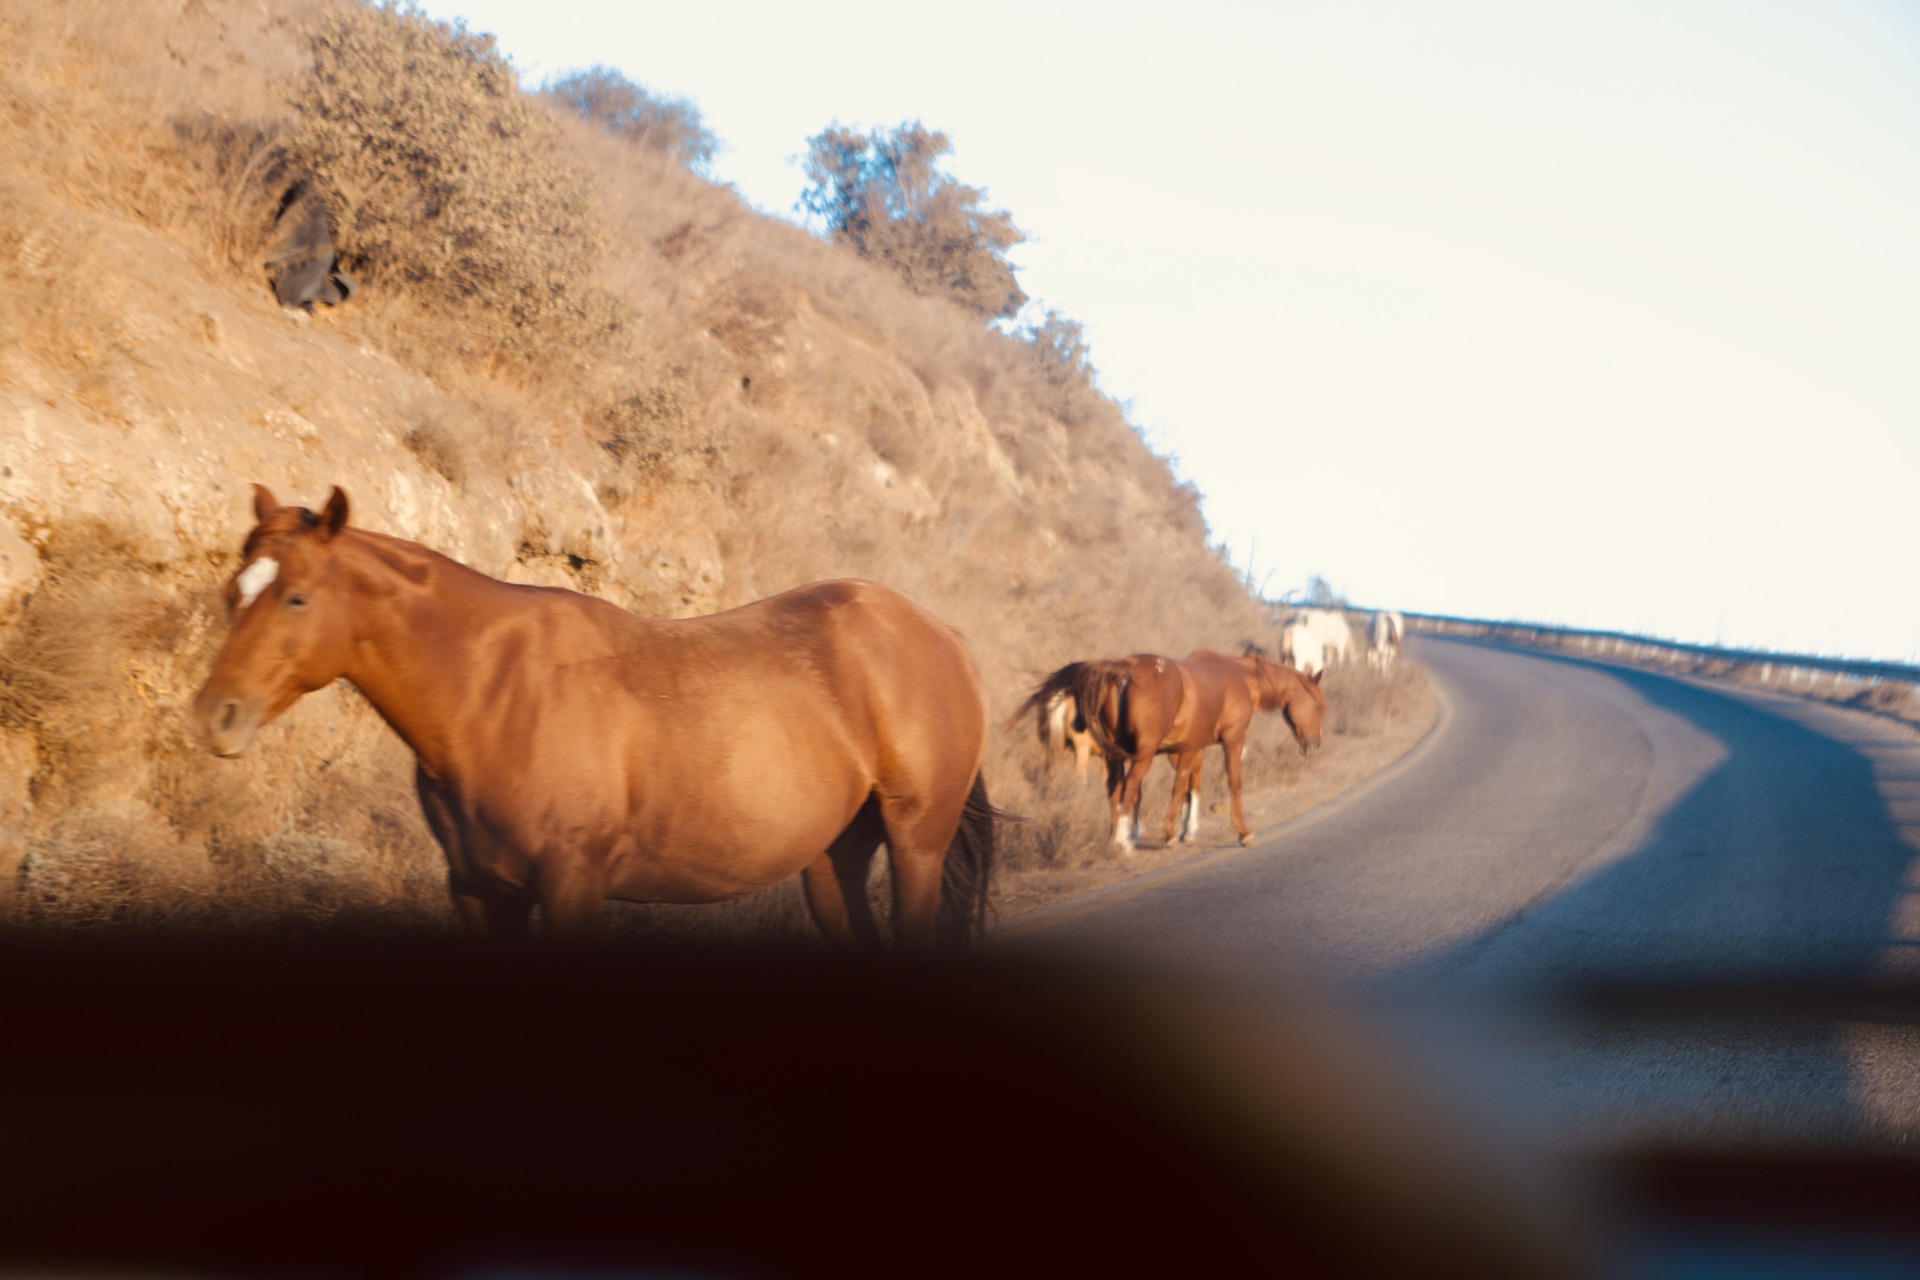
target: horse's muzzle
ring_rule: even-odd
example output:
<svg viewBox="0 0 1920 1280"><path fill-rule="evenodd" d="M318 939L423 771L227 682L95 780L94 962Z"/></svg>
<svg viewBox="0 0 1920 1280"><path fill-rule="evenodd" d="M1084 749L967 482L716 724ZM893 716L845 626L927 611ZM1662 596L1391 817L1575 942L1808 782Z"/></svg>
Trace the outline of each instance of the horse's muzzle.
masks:
<svg viewBox="0 0 1920 1280"><path fill-rule="evenodd" d="M210 697L204 690L194 703L193 720L200 741L217 756L230 758L242 755L250 745L263 720L264 704L260 699L247 699Z"/></svg>

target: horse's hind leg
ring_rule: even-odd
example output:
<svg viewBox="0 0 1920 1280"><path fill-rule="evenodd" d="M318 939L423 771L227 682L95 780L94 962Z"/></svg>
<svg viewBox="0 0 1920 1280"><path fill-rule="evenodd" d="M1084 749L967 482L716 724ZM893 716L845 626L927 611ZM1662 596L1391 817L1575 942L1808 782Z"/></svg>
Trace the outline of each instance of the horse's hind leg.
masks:
<svg viewBox="0 0 1920 1280"><path fill-rule="evenodd" d="M1124 762L1124 780L1119 787L1114 808L1114 824L1113 841L1116 847L1129 854L1133 852L1141 830L1139 817L1144 779L1151 768L1155 757L1151 754Z"/></svg>
<svg viewBox="0 0 1920 1280"><path fill-rule="evenodd" d="M955 791L951 796L930 790L930 795L880 799L880 813L884 822L893 892L892 927L895 946L901 950L930 951L936 946L945 860L959 827L965 803L965 790Z"/></svg>
<svg viewBox="0 0 1920 1280"><path fill-rule="evenodd" d="M832 943L878 947L881 939L866 890L873 857L886 835L877 801L871 796L840 836L802 873L811 915L824 936Z"/></svg>

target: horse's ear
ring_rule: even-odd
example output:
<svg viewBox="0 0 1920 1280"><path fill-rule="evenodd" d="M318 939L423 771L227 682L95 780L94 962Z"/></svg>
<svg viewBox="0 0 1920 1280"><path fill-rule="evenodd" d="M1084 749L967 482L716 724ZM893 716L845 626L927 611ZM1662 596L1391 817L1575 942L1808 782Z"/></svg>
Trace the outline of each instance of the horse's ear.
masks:
<svg viewBox="0 0 1920 1280"><path fill-rule="evenodd" d="M280 505L274 495L266 486L256 483L252 486L254 493L254 511L257 521L263 522L279 509Z"/></svg>
<svg viewBox="0 0 1920 1280"><path fill-rule="evenodd" d="M1320 685L1325 673L1325 668L1315 673L1307 679L1316 686Z"/></svg>
<svg viewBox="0 0 1920 1280"><path fill-rule="evenodd" d="M321 542L331 541L346 525L349 512L348 500L343 490L335 485L321 514L321 523L316 533Z"/></svg>

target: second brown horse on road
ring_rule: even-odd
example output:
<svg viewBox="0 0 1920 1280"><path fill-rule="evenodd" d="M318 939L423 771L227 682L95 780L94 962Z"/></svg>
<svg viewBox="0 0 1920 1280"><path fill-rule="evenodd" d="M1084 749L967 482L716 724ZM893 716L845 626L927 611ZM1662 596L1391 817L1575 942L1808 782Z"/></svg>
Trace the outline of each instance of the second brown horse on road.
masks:
<svg viewBox="0 0 1920 1280"><path fill-rule="evenodd" d="M1319 746L1326 703L1320 682L1262 656L1231 657L1199 649L1182 661L1151 654L1070 663L1051 674L1037 686L1015 716L1037 713L1043 740L1048 736L1049 711L1063 698L1072 698L1091 738L1107 764L1109 803L1114 845L1130 853L1138 837L1142 783L1156 755L1171 754L1176 776L1163 836L1168 844L1174 839L1177 820L1184 810L1182 839L1193 839L1199 824L1199 786L1205 748L1219 742L1225 756L1234 829L1243 846L1252 838L1242 801L1245 741L1256 710L1282 710L1303 753Z"/></svg>
<svg viewBox="0 0 1920 1280"><path fill-rule="evenodd" d="M454 900L470 931L493 939L525 937L536 904L549 937L590 936L602 929L605 899L694 903L735 899L802 872L814 919L830 939L878 943L865 884L878 845L889 847L895 942L907 947L964 942L983 928L995 833L981 770L989 713L981 676L960 635L917 604L879 584L855 580L817 583L714 616L668 621L642 619L593 596L497 581L413 542L349 527L347 498L337 487L321 512L286 506L255 485L255 526L227 591L231 630L191 711L196 730L216 755L235 756L302 695L347 678L417 755L416 787L430 828L446 854Z"/></svg>

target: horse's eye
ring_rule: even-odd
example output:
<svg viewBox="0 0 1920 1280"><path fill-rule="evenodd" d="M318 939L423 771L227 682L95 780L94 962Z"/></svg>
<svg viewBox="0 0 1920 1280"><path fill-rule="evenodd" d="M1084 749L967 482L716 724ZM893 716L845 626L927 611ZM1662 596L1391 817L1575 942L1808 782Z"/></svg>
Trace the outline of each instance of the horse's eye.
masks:
<svg viewBox="0 0 1920 1280"><path fill-rule="evenodd" d="M306 607L310 600L305 592L295 591L288 594L285 600L286 607L294 609L301 609Z"/></svg>

